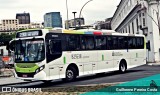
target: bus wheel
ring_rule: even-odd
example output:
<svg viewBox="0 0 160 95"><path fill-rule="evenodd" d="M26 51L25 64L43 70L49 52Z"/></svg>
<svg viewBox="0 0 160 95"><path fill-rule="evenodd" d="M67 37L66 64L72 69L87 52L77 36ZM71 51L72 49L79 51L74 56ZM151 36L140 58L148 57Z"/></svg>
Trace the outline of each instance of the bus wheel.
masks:
<svg viewBox="0 0 160 95"><path fill-rule="evenodd" d="M76 79L77 75L77 73L75 72L77 72L75 68L73 67L69 67L66 71L66 76L65 80L68 81L74 81Z"/></svg>
<svg viewBox="0 0 160 95"><path fill-rule="evenodd" d="M125 61L122 61L119 66L119 69L120 73L124 73L126 71L127 67Z"/></svg>

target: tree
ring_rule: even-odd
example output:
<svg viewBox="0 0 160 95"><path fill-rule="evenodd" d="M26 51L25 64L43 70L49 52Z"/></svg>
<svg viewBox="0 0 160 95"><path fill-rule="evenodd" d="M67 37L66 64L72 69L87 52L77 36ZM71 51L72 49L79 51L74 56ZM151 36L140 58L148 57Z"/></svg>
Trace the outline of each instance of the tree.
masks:
<svg viewBox="0 0 160 95"><path fill-rule="evenodd" d="M11 35L4 33L3 32L0 36L0 45L4 45L8 44L10 40L13 40L11 39L15 38L15 33L11 34Z"/></svg>

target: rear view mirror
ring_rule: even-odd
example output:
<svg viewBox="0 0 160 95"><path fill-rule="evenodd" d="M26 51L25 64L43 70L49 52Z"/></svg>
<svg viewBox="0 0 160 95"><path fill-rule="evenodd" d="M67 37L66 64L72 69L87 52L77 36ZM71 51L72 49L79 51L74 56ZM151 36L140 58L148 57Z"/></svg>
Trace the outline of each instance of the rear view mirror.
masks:
<svg viewBox="0 0 160 95"><path fill-rule="evenodd" d="M7 43L6 48L6 50L9 50L9 43Z"/></svg>
<svg viewBox="0 0 160 95"><path fill-rule="evenodd" d="M15 46L15 40L13 40L8 43L10 44L6 46L9 46L7 47L9 51L10 50L12 52L14 52Z"/></svg>

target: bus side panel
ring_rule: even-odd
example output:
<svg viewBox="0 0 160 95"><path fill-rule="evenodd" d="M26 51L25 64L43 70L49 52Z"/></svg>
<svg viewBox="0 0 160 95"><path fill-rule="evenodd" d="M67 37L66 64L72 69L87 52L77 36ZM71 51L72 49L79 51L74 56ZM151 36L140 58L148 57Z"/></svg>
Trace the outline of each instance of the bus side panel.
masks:
<svg viewBox="0 0 160 95"><path fill-rule="evenodd" d="M146 63L146 57L145 59L146 54L145 50L141 49L134 49L130 50L131 54L130 52L131 58L130 56L131 60L131 66L129 67L134 67L142 65Z"/></svg>
<svg viewBox="0 0 160 95"><path fill-rule="evenodd" d="M130 54L130 58L131 62L130 66L133 67L137 64L138 64L138 61L136 56L138 51L135 49L131 49L129 50Z"/></svg>
<svg viewBox="0 0 160 95"><path fill-rule="evenodd" d="M111 71L113 70L110 70L114 67L113 62L112 50L101 50L99 51L98 52L98 58L97 56L98 60L98 73L102 72Z"/></svg>
<svg viewBox="0 0 160 95"><path fill-rule="evenodd" d="M141 65L146 64L146 50L144 49L138 49L137 52L137 59L138 63L137 64Z"/></svg>
<svg viewBox="0 0 160 95"><path fill-rule="evenodd" d="M114 50L112 53L114 64L114 68L116 68L116 70L119 70L119 65L121 60L124 59L126 60L127 64L128 67L130 64L130 51L129 53L127 49L125 50Z"/></svg>
<svg viewBox="0 0 160 95"><path fill-rule="evenodd" d="M69 65L73 63L74 64L76 64L79 70L79 75L83 75L83 69L82 56L83 55L81 51L67 51L63 52L63 57L62 55L63 61L64 66L65 64L65 69L64 67L63 71L64 69L63 74L67 73L66 72L66 70L68 66Z"/></svg>
<svg viewBox="0 0 160 95"><path fill-rule="evenodd" d="M97 63L98 65L97 60L97 51L81 51L82 56L83 70L84 74L83 72L84 76L86 74L91 74L97 72Z"/></svg>

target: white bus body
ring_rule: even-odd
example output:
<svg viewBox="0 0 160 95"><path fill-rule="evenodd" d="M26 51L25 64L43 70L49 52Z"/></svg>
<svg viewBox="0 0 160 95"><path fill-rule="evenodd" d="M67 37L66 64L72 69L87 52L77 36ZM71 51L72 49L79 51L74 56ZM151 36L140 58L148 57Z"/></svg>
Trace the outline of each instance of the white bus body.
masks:
<svg viewBox="0 0 160 95"><path fill-rule="evenodd" d="M145 37L142 35L138 35L122 34L114 32L96 30L94 31L87 31L77 30L79 31L71 30L63 30L59 29L59 30L42 29L40 30L31 30L21 31L17 33L15 41L15 50L14 48L15 56L15 77L26 80L39 80L48 81L61 78L65 78L68 80L74 80L78 76L98 73L112 71L119 70L123 73L127 69L146 64L146 52ZM27 54L32 52L28 50L33 50L34 54ZM27 56L31 58L23 57Z"/></svg>

